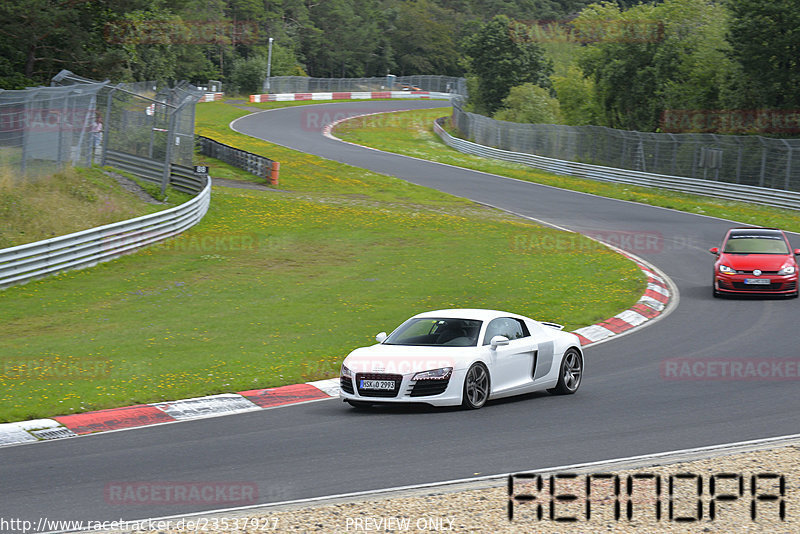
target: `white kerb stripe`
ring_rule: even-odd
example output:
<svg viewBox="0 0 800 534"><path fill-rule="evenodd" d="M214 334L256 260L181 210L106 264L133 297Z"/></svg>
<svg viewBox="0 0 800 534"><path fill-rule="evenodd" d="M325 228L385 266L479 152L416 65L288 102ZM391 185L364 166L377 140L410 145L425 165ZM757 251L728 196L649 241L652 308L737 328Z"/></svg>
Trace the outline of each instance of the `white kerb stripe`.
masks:
<svg viewBox="0 0 800 534"><path fill-rule="evenodd" d="M614 332L600 325L590 325L573 331L572 333L580 335L593 342L599 341L614 335Z"/></svg>
<svg viewBox="0 0 800 534"><path fill-rule="evenodd" d="M647 321L646 317L633 310L627 310L615 316L616 317L632 325L633 326L637 326Z"/></svg>
<svg viewBox="0 0 800 534"><path fill-rule="evenodd" d="M324 392L332 397L337 397L339 394L339 379L327 379L311 382L306 383Z"/></svg>
<svg viewBox="0 0 800 534"><path fill-rule="evenodd" d="M661 294L668 297L670 296L670 292L667 288L657 284L649 283L648 282L647 289Z"/></svg>
<svg viewBox="0 0 800 534"><path fill-rule="evenodd" d="M661 311L665 308L665 304L651 297L647 296L643 296L639 301L639 302L647 305L657 311Z"/></svg>

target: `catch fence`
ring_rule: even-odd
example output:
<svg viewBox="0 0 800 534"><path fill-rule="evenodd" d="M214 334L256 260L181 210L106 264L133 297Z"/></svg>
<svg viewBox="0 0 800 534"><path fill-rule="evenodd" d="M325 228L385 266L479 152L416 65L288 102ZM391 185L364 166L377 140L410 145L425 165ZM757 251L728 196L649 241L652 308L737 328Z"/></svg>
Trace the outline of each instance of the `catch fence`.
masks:
<svg viewBox="0 0 800 534"><path fill-rule="evenodd" d="M296 76L278 76L265 79L263 85L264 93L308 93L331 92L357 92L417 90L433 92L458 94L463 96L467 95L465 78L434 75L400 76L388 75L383 77L359 78L316 78Z"/></svg>
<svg viewBox="0 0 800 534"><path fill-rule="evenodd" d="M577 126L515 123L500 121L465 111L462 102L454 99L452 121L462 137L480 144L511 152L532 154L549 158L669 176L686 177L766 188L800 191L800 139L779 139L753 135L725 135L706 133L652 133L618 130L597 126Z"/></svg>
<svg viewBox="0 0 800 534"><path fill-rule="evenodd" d="M156 181L149 173L145 178L162 183L164 189L169 182L171 165L190 166L193 160L195 105L205 93L183 81L169 87L152 81L113 85L108 81L100 82L81 77L65 70L52 78L52 87L39 87L15 91L0 91L0 166L15 175L49 174L65 165L88 166L94 163L105 165L121 158L145 158L161 169Z"/></svg>

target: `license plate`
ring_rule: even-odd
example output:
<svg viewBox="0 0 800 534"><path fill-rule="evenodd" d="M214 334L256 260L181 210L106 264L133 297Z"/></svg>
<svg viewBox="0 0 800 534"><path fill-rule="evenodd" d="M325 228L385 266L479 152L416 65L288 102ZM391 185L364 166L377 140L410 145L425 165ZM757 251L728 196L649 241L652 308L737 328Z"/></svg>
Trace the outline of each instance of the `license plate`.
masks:
<svg viewBox="0 0 800 534"><path fill-rule="evenodd" d="M744 280L744 283L750 285L770 285L772 280L768 279L751 279L749 278Z"/></svg>
<svg viewBox="0 0 800 534"><path fill-rule="evenodd" d="M390 380L370 380L362 379L360 387L362 389L385 390L393 390L395 387L395 382Z"/></svg>

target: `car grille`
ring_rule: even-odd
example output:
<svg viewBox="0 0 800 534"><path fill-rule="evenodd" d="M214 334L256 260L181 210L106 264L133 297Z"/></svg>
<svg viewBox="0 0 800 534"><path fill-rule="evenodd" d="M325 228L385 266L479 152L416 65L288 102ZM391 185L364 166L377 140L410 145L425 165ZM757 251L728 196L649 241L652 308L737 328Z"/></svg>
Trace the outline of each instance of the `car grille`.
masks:
<svg viewBox="0 0 800 534"><path fill-rule="evenodd" d="M388 398L397 397L402 379L402 375L393 374L371 373L356 373L356 383L359 395L363 397L375 397ZM367 380L389 380L394 382L394 387L390 390L361 389L361 381L366 379Z"/></svg>
<svg viewBox="0 0 800 534"><path fill-rule="evenodd" d="M348 394L354 394L354 390L352 380L348 377L340 377L340 389Z"/></svg>
<svg viewBox="0 0 800 534"><path fill-rule="evenodd" d="M774 282L768 285L756 285L746 284L742 282L732 282L733 288L737 290L758 292L771 291L786 291L793 290L797 284L793 282L784 284L779 282Z"/></svg>
<svg viewBox="0 0 800 534"><path fill-rule="evenodd" d="M737 269L736 274L741 274L752 275L754 271L750 270L738 270ZM777 275L779 271L766 271L762 270L761 273L763 275Z"/></svg>
<svg viewBox="0 0 800 534"><path fill-rule="evenodd" d="M448 387L450 379L427 380L421 380L417 381L410 386L408 395L411 397L417 397L438 395L444 392Z"/></svg>

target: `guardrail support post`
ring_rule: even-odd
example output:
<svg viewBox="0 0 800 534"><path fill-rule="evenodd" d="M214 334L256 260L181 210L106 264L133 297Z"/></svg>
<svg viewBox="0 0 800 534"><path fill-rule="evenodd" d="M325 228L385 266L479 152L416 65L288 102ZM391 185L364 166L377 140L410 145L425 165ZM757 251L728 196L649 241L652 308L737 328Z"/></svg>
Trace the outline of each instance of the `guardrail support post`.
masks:
<svg viewBox="0 0 800 534"><path fill-rule="evenodd" d="M279 182L279 175L280 163L276 161L272 161L269 179L271 185L277 186Z"/></svg>

